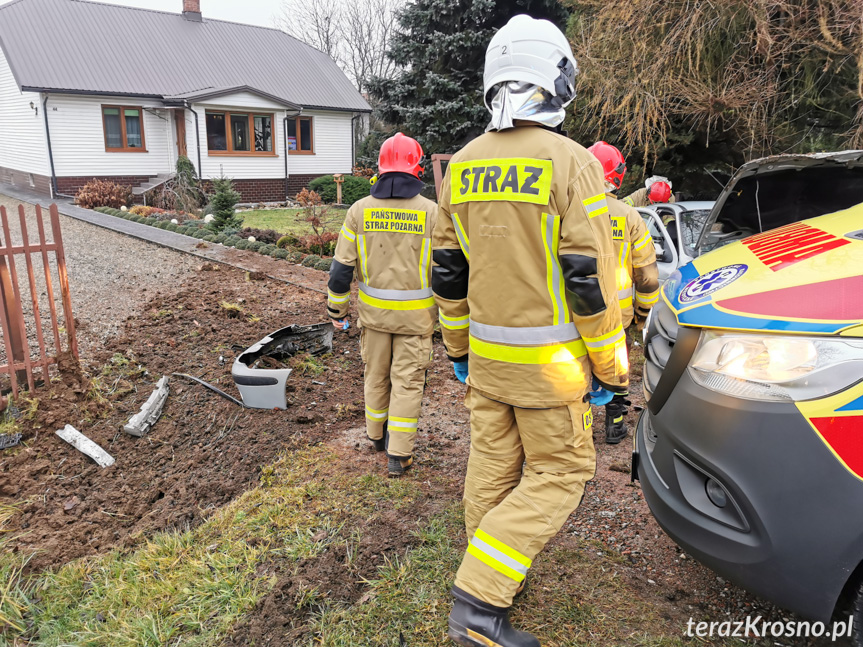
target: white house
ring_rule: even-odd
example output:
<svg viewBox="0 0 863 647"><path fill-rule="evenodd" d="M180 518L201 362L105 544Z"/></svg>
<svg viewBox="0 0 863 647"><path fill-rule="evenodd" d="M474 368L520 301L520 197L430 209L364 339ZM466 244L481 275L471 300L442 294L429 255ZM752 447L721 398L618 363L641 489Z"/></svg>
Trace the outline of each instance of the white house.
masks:
<svg viewBox="0 0 863 647"><path fill-rule="evenodd" d="M103 178L135 187L137 193L173 174L178 156L187 155L204 179L230 176L246 201L278 201L294 195L314 178L329 173L350 173L354 162L353 132L370 106L329 56L278 30L209 19L200 12L200 0L183 0L183 14L102 4L85 0L16 0L0 7L0 183L31 187L48 195L72 195L91 178Z"/></svg>

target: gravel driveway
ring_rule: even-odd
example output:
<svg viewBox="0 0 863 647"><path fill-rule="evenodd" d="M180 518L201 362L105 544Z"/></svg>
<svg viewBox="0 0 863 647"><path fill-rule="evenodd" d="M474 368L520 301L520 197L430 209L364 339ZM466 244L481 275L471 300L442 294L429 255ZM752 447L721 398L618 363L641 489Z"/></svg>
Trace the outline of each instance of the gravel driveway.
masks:
<svg viewBox="0 0 863 647"><path fill-rule="evenodd" d="M108 338L120 331L126 318L140 309L160 288L183 281L200 263L198 259L61 215L60 220L68 271L73 312L78 324L78 340L81 357L86 358ZM44 331L50 332L50 322L42 263L38 256L33 263ZM22 243L18 212L19 201L0 194L0 205L7 209L13 243ZM16 264L25 310L30 311L30 292L23 256L17 255ZM35 206L24 203L30 242L38 242L38 231L35 218ZM52 259L52 280L59 315L62 311L55 264ZM36 338L30 321L28 336L32 341L31 347L35 346ZM43 213L46 230L51 232L47 209Z"/></svg>

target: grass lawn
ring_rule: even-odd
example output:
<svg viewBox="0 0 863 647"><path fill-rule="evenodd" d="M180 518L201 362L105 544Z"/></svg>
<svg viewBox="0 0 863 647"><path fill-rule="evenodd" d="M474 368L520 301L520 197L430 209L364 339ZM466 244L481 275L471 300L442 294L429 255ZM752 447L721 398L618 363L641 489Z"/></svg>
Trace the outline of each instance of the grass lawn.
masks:
<svg viewBox="0 0 863 647"><path fill-rule="evenodd" d="M271 229L286 234L300 235L311 233L309 226L302 221L302 209L276 209L274 210L256 210L240 212L243 217L243 226L261 229ZM339 230L345 218L346 210L333 208L329 211L332 219L329 229L335 231Z"/></svg>

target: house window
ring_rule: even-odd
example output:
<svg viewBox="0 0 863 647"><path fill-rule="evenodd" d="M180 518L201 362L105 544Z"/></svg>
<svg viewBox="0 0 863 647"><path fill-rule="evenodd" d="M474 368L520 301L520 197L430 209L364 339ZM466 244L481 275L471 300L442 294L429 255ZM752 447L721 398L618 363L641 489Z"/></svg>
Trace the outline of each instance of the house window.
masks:
<svg viewBox="0 0 863 647"><path fill-rule="evenodd" d="M291 154L314 154L313 125L313 121L312 117L297 117L288 119L288 149Z"/></svg>
<svg viewBox="0 0 863 647"><path fill-rule="evenodd" d="M216 112L208 111L205 117L209 155L270 155L275 156L273 141L273 124L274 118L272 114L239 113L235 112Z"/></svg>
<svg viewBox="0 0 863 647"><path fill-rule="evenodd" d="M102 112L106 152L146 152L143 121L143 111L140 107L118 106L102 106Z"/></svg>

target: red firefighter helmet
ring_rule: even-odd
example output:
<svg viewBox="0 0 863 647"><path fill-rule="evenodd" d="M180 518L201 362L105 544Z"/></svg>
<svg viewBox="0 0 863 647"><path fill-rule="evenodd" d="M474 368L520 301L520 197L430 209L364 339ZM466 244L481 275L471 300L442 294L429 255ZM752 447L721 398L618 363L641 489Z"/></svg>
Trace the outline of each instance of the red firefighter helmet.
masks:
<svg viewBox="0 0 863 647"><path fill-rule="evenodd" d="M657 181L652 183L648 189L648 199L652 204L659 203L667 203L671 196L672 191L670 185L663 181Z"/></svg>
<svg viewBox="0 0 863 647"><path fill-rule="evenodd" d="M423 157L423 151L420 145L416 140L399 132L384 141L380 149L378 165L379 174L394 172L402 172L411 174L419 178L422 177L423 169L421 165Z"/></svg>
<svg viewBox="0 0 863 647"><path fill-rule="evenodd" d="M626 166L625 159L620 151L614 146L600 140L587 149L590 152L599 160L603 168L605 179L616 188L619 189L626 171Z"/></svg>

